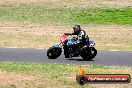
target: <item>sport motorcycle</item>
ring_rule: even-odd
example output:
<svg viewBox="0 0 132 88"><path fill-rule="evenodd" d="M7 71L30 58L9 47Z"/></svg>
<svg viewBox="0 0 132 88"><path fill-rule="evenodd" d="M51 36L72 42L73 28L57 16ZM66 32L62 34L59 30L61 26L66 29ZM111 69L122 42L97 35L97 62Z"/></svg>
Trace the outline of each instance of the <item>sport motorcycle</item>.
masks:
<svg viewBox="0 0 132 88"><path fill-rule="evenodd" d="M95 46L95 42L92 40L88 38L90 37L86 36L85 41L86 42L85 45L77 43L77 39L76 37L70 38L68 38L68 35L64 34L60 37L60 43L58 44L56 44L51 47L47 50L47 55L49 59L55 59L59 57L62 53L63 48L65 52L66 51L67 51L70 58L75 57L79 57L80 55L83 59L84 60L92 60L97 55L97 51L94 46ZM66 46L70 46L71 47L69 47ZM64 47L68 47L67 48L66 48Z"/></svg>

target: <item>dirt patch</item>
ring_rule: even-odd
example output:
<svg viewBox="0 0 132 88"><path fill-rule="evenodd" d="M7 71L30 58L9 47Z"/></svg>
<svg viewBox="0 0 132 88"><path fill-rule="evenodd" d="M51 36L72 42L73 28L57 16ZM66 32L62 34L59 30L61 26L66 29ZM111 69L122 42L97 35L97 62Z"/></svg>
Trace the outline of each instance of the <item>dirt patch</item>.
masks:
<svg viewBox="0 0 132 88"><path fill-rule="evenodd" d="M63 33L70 32L74 31L73 30L72 27L73 25L66 26L60 25L35 24L25 24L9 22L0 22L0 46L25 48L47 48L51 46L57 42L60 42L59 39ZM90 38L93 38L91 39L95 40L97 49L104 49L109 50L113 49L126 50L131 50L132 48L132 41L131 43L132 37L132 33L131 35L132 30L132 26L130 25L123 26L115 25L81 25L84 30L86 31Z"/></svg>
<svg viewBox="0 0 132 88"><path fill-rule="evenodd" d="M48 25L34 24L22 24L16 23L18 24L12 23L14 24L10 23L1 23L0 21L0 26L1 30L0 31L1 33L16 34L16 35L19 34L24 34L22 33L27 34L28 34L36 36L44 36L48 34L55 34L55 35L59 33L57 32L63 31L64 28L62 26Z"/></svg>
<svg viewBox="0 0 132 88"><path fill-rule="evenodd" d="M49 79L47 76L48 75L41 75L37 74L36 76L34 75L23 73L16 73L12 72L0 71L0 88L1 86L5 88L5 87L14 88L48 88L54 85L54 88L56 88L61 84L58 84L56 80ZM60 87L62 86L64 88L66 87L62 85Z"/></svg>
<svg viewBox="0 0 132 88"><path fill-rule="evenodd" d="M13 73L2 71L0 71L0 85L4 85L2 86L7 85L9 85L14 86L18 88L18 87L21 88L26 87L26 85L30 83L31 82L37 83L35 84L38 85L37 82L37 80L40 78L31 75L25 74L19 74L21 73L17 74L19 73L15 74L17 73Z"/></svg>
<svg viewBox="0 0 132 88"><path fill-rule="evenodd" d="M1 36L0 41L1 39L0 44L0 46L15 47L25 48L25 47L29 48L33 48L37 47L40 48L45 47L45 48L50 46L56 42L59 42L59 37L64 33L72 30L73 29L64 26L54 25L37 24L26 24L6 22L0 22L0 32Z"/></svg>
<svg viewBox="0 0 132 88"><path fill-rule="evenodd" d="M84 8L93 7L123 7L132 6L132 0L0 0L0 2L1 4L6 3L13 3L17 4L24 3L34 3L43 4L55 7L71 7L69 8L76 7L80 7Z"/></svg>

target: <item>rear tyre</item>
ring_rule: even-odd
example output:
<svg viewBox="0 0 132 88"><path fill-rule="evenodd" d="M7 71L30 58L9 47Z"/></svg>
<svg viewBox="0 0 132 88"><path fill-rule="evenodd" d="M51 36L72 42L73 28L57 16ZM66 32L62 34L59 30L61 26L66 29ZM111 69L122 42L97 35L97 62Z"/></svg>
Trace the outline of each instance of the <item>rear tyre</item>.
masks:
<svg viewBox="0 0 132 88"><path fill-rule="evenodd" d="M93 47L83 47L82 49L81 47L80 54L80 55L83 59L84 60L89 61L93 59L97 54L97 50Z"/></svg>
<svg viewBox="0 0 132 88"><path fill-rule="evenodd" d="M47 50L47 55L49 59L54 59L58 58L61 54L62 51L61 48L51 47Z"/></svg>

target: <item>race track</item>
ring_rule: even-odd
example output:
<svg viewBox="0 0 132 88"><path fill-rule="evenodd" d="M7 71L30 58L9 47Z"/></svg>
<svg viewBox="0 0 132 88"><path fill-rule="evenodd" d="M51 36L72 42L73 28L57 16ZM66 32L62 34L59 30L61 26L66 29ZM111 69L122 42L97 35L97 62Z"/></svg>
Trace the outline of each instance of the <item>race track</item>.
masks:
<svg viewBox="0 0 132 88"><path fill-rule="evenodd" d="M57 63L74 64L82 64L80 65L93 64L100 65L111 66L115 65L116 66L132 66L132 51L103 51L105 50L98 51L98 53L96 57L91 61L83 61L81 57L77 57L77 58L75 57L71 59L68 59L64 58L64 55L61 55L59 58L55 59L48 59L47 54L46 56L46 51L48 50L44 49L40 49L24 48L0 48L0 61L3 62L33 62L50 63Z"/></svg>

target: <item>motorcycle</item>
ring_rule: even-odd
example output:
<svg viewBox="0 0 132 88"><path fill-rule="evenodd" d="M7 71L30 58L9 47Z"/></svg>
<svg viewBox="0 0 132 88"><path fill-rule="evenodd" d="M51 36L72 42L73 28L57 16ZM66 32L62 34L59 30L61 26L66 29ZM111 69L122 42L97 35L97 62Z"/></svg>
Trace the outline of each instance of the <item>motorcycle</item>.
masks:
<svg viewBox="0 0 132 88"><path fill-rule="evenodd" d="M61 54L62 53L62 49L64 49L65 52L65 45L66 46L73 45L75 46L70 47L67 49L66 50L67 50L70 57L77 57L81 56L83 59L84 60L92 60L97 54L97 50L93 47L95 46L95 42L93 40L89 39L88 35L85 40L87 42L85 43L87 44L83 45L77 43L77 39L75 37L71 38L68 38L68 36L64 34L63 34L60 39L60 43L58 44L56 44L51 47L47 50L47 55L49 59L54 59L58 58Z"/></svg>

